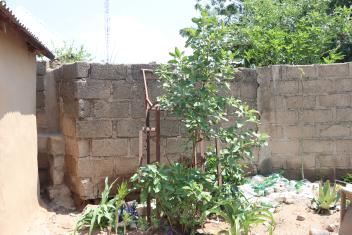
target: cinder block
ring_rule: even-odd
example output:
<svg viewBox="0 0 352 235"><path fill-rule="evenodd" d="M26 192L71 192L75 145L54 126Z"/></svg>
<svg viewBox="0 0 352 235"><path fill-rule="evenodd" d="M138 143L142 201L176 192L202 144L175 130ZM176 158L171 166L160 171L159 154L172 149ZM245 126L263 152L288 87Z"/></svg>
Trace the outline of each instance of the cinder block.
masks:
<svg viewBox="0 0 352 235"><path fill-rule="evenodd" d="M129 99L134 98L135 94L132 93L132 83L125 81L126 80L123 80L119 81L113 81L112 84L112 91L113 99Z"/></svg>
<svg viewBox="0 0 352 235"><path fill-rule="evenodd" d="M235 72L234 79L236 81L246 81L255 82L256 84L257 78L257 71L256 69L246 68L240 68Z"/></svg>
<svg viewBox="0 0 352 235"><path fill-rule="evenodd" d="M138 99L134 99L132 100L131 101L131 117L134 118L144 118L146 115L146 109L144 100Z"/></svg>
<svg viewBox="0 0 352 235"><path fill-rule="evenodd" d="M36 121L38 129L39 130L43 130L44 128L44 130L48 127L47 124L47 116L45 112L46 111L41 110L37 110L36 115Z"/></svg>
<svg viewBox="0 0 352 235"><path fill-rule="evenodd" d="M257 96L257 89L258 85L255 80L255 83L243 82L241 83L240 90L240 96L242 99L251 98L255 99Z"/></svg>
<svg viewBox="0 0 352 235"><path fill-rule="evenodd" d="M53 154L49 155L49 162L50 168L54 168L63 172L65 168L65 161L64 154L60 155L51 155Z"/></svg>
<svg viewBox="0 0 352 235"><path fill-rule="evenodd" d="M166 154L175 154L180 153L191 152L191 147L189 143L187 143L187 139L181 138L177 138L177 137L175 138L167 138L166 150Z"/></svg>
<svg viewBox="0 0 352 235"><path fill-rule="evenodd" d="M334 80L324 79L318 79L314 80L308 80L303 82L303 90L304 94L310 94L308 95L315 94L322 94L326 93L335 92L335 84Z"/></svg>
<svg viewBox="0 0 352 235"><path fill-rule="evenodd" d="M93 107L92 111L92 115L97 118L128 118L130 115L130 105L129 101L117 101L109 102L102 100L97 100L99 101L95 101Z"/></svg>
<svg viewBox="0 0 352 235"><path fill-rule="evenodd" d="M148 82L148 88L149 98L153 103L157 101L157 98L164 94L163 93L162 85L159 80L153 80Z"/></svg>
<svg viewBox="0 0 352 235"><path fill-rule="evenodd" d="M298 87L298 81L279 81L281 80L275 81L274 80L270 82L270 85L271 91L273 95L286 94L286 95L291 94L298 94L299 85Z"/></svg>
<svg viewBox="0 0 352 235"><path fill-rule="evenodd" d="M139 138L129 138L128 141L128 156L131 157L138 157L139 155ZM145 142L144 143L145 145Z"/></svg>
<svg viewBox="0 0 352 235"><path fill-rule="evenodd" d="M334 141L324 140L304 140L303 143L303 152L306 153L332 153L334 150Z"/></svg>
<svg viewBox="0 0 352 235"><path fill-rule="evenodd" d="M43 91L38 91L40 92L36 92L36 106L37 110L39 109L44 110L45 108L45 92Z"/></svg>
<svg viewBox="0 0 352 235"><path fill-rule="evenodd" d="M338 64L332 64L316 65L318 69L318 73L319 77L345 77L349 75L349 67L348 63L342 63Z"/></svg>
<svg viewBox="0 0 352 235"><path fill-rule="evenodd" d="M333 167L340 168L349 168L351 165L351 157L349 156L337 155L339 156L333 155L321 155L317 157L317 160L319 167L324 167L335 168Z"/></svg>
<svg viewBox="0 0 352 235"><path fill-rule="evenodd" d="M41 62L37 62L36 65L36 74L39 75L44 75L46 72L47 66L48 66L46 61L39 61Z"/></svg>
<svg viewBox="0 0 352 235"><path fill-rule="evenodd" d="M65 171L54 168L50 168L49 174L50 172L50 178L53 185L56 186L54 185L59 185L63 183L64 176L64 172Z"/></svg>
<svg viewBox="0 0 352 235"><path fill-rule="evenodd" d="M107 81L95 80L79 80L74 83L76 89L75 90L75 98L82 99L106 99L110 97L112 86L111 82Z"/></svg>
<svg viewBox="0 0 352 235"><path fill-rule="evenodd" d="M49 159L48 154L47 154L43 152L42 153L38 153L37 157L38 163L38 169L41 170L45 170L49 169Z"/></svg>
<svg viewBox="0 0 352 235"><path fill-rule="evenodd" d="M75 95L75 83L72 81L62 81L59 86L58 93L59 91L59 96L63 98L64 102L72 102L73 99L74 101Z"/></svg>
<svg viewBox="0 0 352 235"><path fill-rule="evenodd" d="M63 65L63 79L68 80L72 79L87 78L89 75L90 64L85 62L78 62L71 64L67 64Z"/></svg>
<svg viewBox="0 0 352 235"><path fill-rule="evenodd" d="M86 158L82 158L78 159L78 170L77 172L79 177L86 178L90 177L109 176L114 174L115 162L114 164L115 158L113 157L100 157L98 158L92 158L90 159Z"/></svg>
<svg viewBox="0 0 352 235"><path fill-rule="evenodd" d="M278 138L283 138L285 136L284 131L284 129L282 125L272 124L264 124L259 126L259 132L268 134L270 137L271 138L275 139Z"/></svg>
<svg viewBox="0 0 352 235"><path fill-rule="evenodd" d="M83 118L90 117L91 115L91 111L92 107L91 102L90 102L87 100L79 99L77 104L78 106L78 117Z"/></svg>
<svg viewBox="0 0 352 235"><path fill-rule="evenodd" d="M77 157L87 157L91 155L90 152L90 141L88 140L78 140L75 138L66 137L65 140L66 154Z"/></svg>
<svg viewBox="0 0 352 235"><path fill-rule="evenodd" d="M128 144L127 139L123 139L119 138L120 139L111 139L93 140L92 143L92 155L95 156L127 156L128 154Z"/></svg>
<svg viewBox="0 0 352 235"><path fill-rule="evenodd" d="M132 89L132 93L133 99L144 100L145 94L144 86L142 80L138 80L140 81L133 81Z"/></svg>
<svg viewBox="0 0 352 235"><path fill-rule="evenodd" d="M330 94L332 95L328 95L320 96L318 97L319 103L320 106L329 107L344 107L351 106L351 98L349 94Z"/></svg>
<svg viewBox="0 0 352 235"><path fill-rule="evenodd" d="M75 189L76 189L78 195L83 199L95 199L99 197L97 190L90 178L82 178L78 179L78 181L79 183Z"/></svg>
<svg viewBox="0 0 352 235"><path fill-rule="evenodd" d="M64 100L63 107L63 111L65 115L71 118L75 119L82 118L86 118L91 116L92 102L93 101L89 100L80 99L78 100Z"/></svg>
<svg viewBox="0 0 352 235"><path fill-rule="evenodd" d="M44 80L42 76L37 77L39 76L37 76L36 83L36 89L37 93L39 91L43 91L44 89Z"/></svg>
<svg viewBox="0 0 352 235"><path fill-rule="evenodd" d="M302 127L298 126L294 125L296 126L285 126L284 129L284 133L285 137L290 138L309 138L316 137L315 125L305 125Z"/></svg>
<svg viewBox="0 0 352 235"><path fill-rule="evenodd" d="M65 141L63 136L61 135L50 135L48 139L48 152L53 155L61 155L65 154Z"/></svg>
<svg viewBox="0 0 352 235"><path fill-rule="evenodd" d="M272 71L271 67L260 67L262 68L257 68L257 80L259 84L262 84L271 80L272 78Z"/></svg>
<svg viewBox="0 0 352 235"><path fill-rule="evenodd" d="M175 137L180 135L180 121L174 120L161 120L160 126L160 130L161 136L175 136Z"/></svg>
<svg viewBox="0 0 352 235"><path fill-rule="evenodd" d="M336 124L334 125L321 125L319 129L320 136L325 137L345 137L350 135L350 127L346 125L340 124L341 125Z"/></svg>
<svg viewBox="0 0 352 235"><path fill-rule="evenodd" d="M352 91L352 78L347 78L349 79L337 79L335 80L336 90L340 92L347 91Z"/></svg>
<svg viewBox="0 0 352 235"><path fill-rule="evenodd" d="M298 120L298 113L295 111L288 111L284 112L278 111L279 112L272 111L274 112L268 112L262 113L261 118L261 122L264 123L281 124L285 124L292 125L297 124Z"/></svg>
<svg viewBox="0 0 352 235"><path fill-rule="evenodd" d="M336 141L336 152L339 153L349 153L349 155L352 151L352 140L340 140Z"/></svg>
<svg viewBox="0 0 352 235"><path fill-rule="evenodd" d="M333 115L331 110L322 110L316 109L314 110L304 110L303 113L303 121L307 123L328 122L331 122L333 119Z"/></svg>
<svg viewBox="0 0 352 235"><path fill-rule="evenodd" d="M290 66L288 65L284 67L283 72L283 79L287 79L288 80L292 79L309 78L315 78L317 77L317 73L316 68L314 65L308 65Z"/></svg>
<svg viewBox="0 0 352 235"><path fill-rule="evenodd" d="M291 154L295 154L299 153L299 145L298 140L289 140L287 141L271 141L270 144L271 149L272 153L277 154L287 154L285 153Z"/></svg>
<svg viewBox="0 0 352 235"><path fill-rule="evenodd" d="M287 109L301 109L314 108L316 105L316 97L314 96L292 96L290 97L286 97L285 100Z"/></svg>
<svg viewBox="0 0 352 235"><path fill-rule="evenodd" d="M88 121L77 121L76 126L77 137L86 138L112 137L112 122L109 120L90 120Z"/></svg>
<svg viewBox="0 0 352 235"><path fill-rule="evenodd" d="M63 115L62 119L61 120L61 128L64 135L67 136L74 137L76 134L76 121L72 118L67 115Z"/></svg>
<svg viewBox="0 0 352 235"><path fill-rule="evenodd" d="M131 67L131 75L133 80L136 81L142 81L143 79L143 75L141 70L144 69L154 70L155 69L157 65L155 64L132 64ZM154 73L146 72L146 78L149 80L157 79L156 75Z"/></svg>
<svg viewBox="0 0 352 235"><path fill-rule="evenodd" d="M115 172L117 176L128 176L134 173L138 169L139 165L138 158L128 158L119 157L115 158Z"/></svg>
<svg viewBox="0 0 352 235"><path fill-rule="evenodd" d="M91 73L90 77L93 79L110 80L126 80L127 76L127 67L128 66L124 65L102 64L95 63L91 64Z"/></svg>
<svg viewBox="0 0 352 235"><path fill-rule="evenodd" d="M270 160L271 165L273 169L287 169L287 159L284 157L272 157Z"/></svg>
<svg viewBox="0 0 352 235"><path fill-rule="evenodd" d="M38 152L41 153L47 153L47 148L48 136L43 134L39 133L37 138L38 148Z"/></svg>
<svg viewBox="0 0 352 235"><path fill-rule="evenodd" d="M53 71L54 76L54 80L57 82L62 81L64 76L63 75L63 67L61 64L60 66L55 68Z"/></svg>
<svg viewBox="0 0 352 235"><path fill-rule="evenodd" d="M142 129L145 124L143 119L122 119L117 121L115 126L114 129L115 133L114 136L123 137L138 137L139 135L139 131L142 130Z"/></svg>
<svg viewBox="0 0 352 235"><path fill-rule="evenodd" d="M338 108L340 109L336 109L336 121L352 121L352 109L350 108Z"/></svg>

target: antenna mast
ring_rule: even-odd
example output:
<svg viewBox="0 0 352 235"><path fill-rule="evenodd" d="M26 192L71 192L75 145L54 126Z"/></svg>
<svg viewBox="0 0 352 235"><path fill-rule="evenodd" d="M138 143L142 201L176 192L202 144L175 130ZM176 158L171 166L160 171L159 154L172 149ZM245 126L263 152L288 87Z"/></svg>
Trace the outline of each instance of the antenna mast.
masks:
<svg viewBox="0 0 352 235"><path fill-rule="evenodd" d="M106 52L106 63L110 63L109 47L111 46L109 44L110 40L110 14L109 10L110 0L105 0L105 34Z"/></svg>

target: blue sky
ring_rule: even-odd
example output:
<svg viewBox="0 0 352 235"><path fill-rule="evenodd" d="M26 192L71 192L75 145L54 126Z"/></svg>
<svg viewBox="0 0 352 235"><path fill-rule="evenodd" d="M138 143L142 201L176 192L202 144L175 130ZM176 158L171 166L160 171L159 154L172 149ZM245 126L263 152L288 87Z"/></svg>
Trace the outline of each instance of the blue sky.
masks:
<svg viewBox="0 0 352 235"><path fill-rule="evenodd" d="M111 26L110 47L111 61L115 63L146 63L154 61L159 62L164 62L169 59L168 52L172 50L175 46L182 47L184 43L184 39L179 36L179 29L193 25L190 19L198 14L194 9L195 0L110 0L110 10ZM95 62L105 60L104 6L104 0L6 0L7 4L14 10L16 14L26 26L30 28L47 46L51 47L55 44L61 46L63 41L70 42L74 41L76 45L83 44L95 58Z"/></svg>

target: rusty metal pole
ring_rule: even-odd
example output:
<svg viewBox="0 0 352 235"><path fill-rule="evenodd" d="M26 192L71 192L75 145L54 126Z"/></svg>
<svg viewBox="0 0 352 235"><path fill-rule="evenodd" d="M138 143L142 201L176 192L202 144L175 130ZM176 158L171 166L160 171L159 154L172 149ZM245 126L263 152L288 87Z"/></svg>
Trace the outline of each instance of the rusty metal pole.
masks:
<svg viewBox="0 0 352 235"><path fill-rule="evenodd" d="M147 107L146 120L146 127L145 132L146 130L146 152L147 164L150 164L150 113L148 108ZM151 223L151 207L150 196L148 193L147 200L147 220L150 225Z"/></svg>
<svg viewBox="0 0 352 235"><path fill-rule="evenodd" d="M217 175L218 185L221 186L222 186L222 178L221 171L220 154L220 142L217 137L215 140L216 157L217 161Z"/></svg>
<svg viewBox="0 0 352 235"><path fill-rule="evenodd" d="M156 125L155 129L156 133L156 162L160 162L161 161L160 150L160 108L158 105L156 108Z"/></svg>

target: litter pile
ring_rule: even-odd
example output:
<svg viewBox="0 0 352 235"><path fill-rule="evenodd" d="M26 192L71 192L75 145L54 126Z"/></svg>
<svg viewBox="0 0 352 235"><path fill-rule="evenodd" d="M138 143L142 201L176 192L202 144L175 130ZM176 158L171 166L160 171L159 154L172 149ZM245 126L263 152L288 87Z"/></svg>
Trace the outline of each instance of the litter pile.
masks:
<svg viewBox="0 0 352 235"><path fill-rule="evenodd" d="M240 186L241 190L247 199L252 202L258 204L272 208L278 207L281 203L291 204L298 200L307 199L313 199L315 195L319 188L319 183L313 183L306 180L294 181L296 180L289 180L285 178L279 174L273 174L267 177L259 175L254 176L248 179L248 183Z"/></svg>

